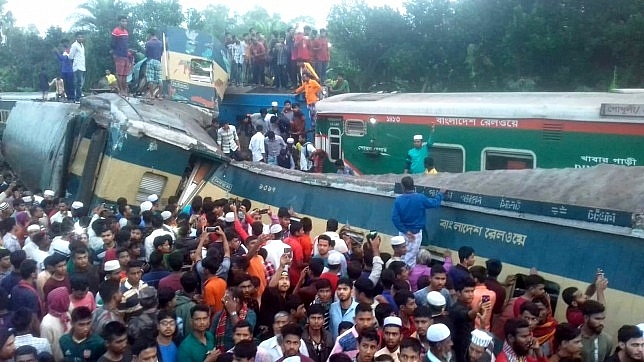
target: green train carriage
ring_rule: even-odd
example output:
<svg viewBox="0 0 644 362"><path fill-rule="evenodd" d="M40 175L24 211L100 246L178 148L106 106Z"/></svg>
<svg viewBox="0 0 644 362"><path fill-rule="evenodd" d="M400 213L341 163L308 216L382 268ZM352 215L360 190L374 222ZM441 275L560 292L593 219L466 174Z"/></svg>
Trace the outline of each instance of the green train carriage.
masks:
<svg viewBox="0 0 644 362"><path fill-rule="evenodd" d="M406 153L412 147L414 134L422 134L426 141L434 125L433 144L430 153L439 172L457 172L502 169L551 168L583 168L603 164L616 164L626 166L642 165L644 159L644 92L636 90L606 93L510 93L370 94L344 94L325 99L318 103L318 118L316 126L316 145L328 153L329 165L340 158L358 174L403 173Z"/></svg>

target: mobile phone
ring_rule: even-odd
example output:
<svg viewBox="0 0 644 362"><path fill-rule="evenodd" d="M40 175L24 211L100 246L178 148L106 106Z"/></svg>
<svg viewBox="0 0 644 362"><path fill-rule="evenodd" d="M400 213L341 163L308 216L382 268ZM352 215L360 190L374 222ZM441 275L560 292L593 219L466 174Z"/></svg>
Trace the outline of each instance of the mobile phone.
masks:
<svg viewBox="0 0 644 362"><path fill-rule="evenodd" d="M214 226L216 227L206 227L205 231L211 233L211 232L215 232L219 230L219 226Z"/></svg>
<svg viewBox="0 0 644 362"><path fill-rule="evenodd" d="M488 295L482 295L482 302L485 303L489 302L490 300L490 296Z"/></svg>
<svg viewBox="0 0 644 362"><path fill-rule="evenodd" d="M269 210L267 209L260 209L259 212L259 214L267 214Z"/></svg>
<svg viewBox="0 0 644 362"><path fill-rule="evenodd" d="M369 240L373 240L378 236L378 232L375 230L371 230L368 235L368 238Z"/></svg>
<svg viewBox="0 0 644 362"><path fill-rule="evenodd" d="M284 254L288 254L291 255L291 252L292 250L289 246L288 248L284 248Z"/></svg>

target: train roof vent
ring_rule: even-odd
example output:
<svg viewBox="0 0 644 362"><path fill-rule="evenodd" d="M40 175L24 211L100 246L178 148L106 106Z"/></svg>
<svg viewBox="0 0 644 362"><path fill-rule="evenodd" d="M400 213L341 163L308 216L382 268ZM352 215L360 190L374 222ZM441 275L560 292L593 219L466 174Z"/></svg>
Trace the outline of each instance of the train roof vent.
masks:
<svg viewBox="0 0 644 362"><path fill-rule="evenodd" d="M563 123L543 123L542 136L543 140L548 141L560 141L562 137L563 129Z"/></svg>

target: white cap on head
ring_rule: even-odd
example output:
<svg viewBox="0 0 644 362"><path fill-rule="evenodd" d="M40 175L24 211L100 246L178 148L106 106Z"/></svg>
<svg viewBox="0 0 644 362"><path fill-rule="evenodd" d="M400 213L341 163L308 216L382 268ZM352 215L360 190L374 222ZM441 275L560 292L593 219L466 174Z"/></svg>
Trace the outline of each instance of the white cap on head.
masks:
<svg viewBox="0 0 644 362"><path fill-rule="evenodd" d="M153 206L152 202L148 201L145 201L140 204L140 208L141 212L147 211L151 210Z"/></svg>
<svg viewBox="0 0 644 362"><path fill-rule="evenodd" d="M419 140L423 140L423 136L421 135L414 135L413 138L414 141Z"/></svg>
<svg viewBox="0 0 644 362"><path fill-rule="evenodd" d="M121 217L118 222L119 222L119 224L120 228L124 228L128 223L128 219L124 217Z"/></svg>
<svg viewBox="0 0 644 362"><path fill-rule="evenodd" d="M172 215L172 212L166 210L166 211L161 212L161 216L164 221L169 219Z"/></svg>
<svg viewBox="0 0 644 362"><path fill-rule="evenodd" d="M37 232L41 231L41 229L40 225L34 224L27 226L27 231L28 233Z"/></svg>
<svg viewBox="0 0 644 362"><path fill-rule="evenodd" d="M34 202L38 204L40 204L44 199L44 197L37 195L35 195L34 198Z"/></svg>
<svg viewBox="0 0 644 362"><path fill-rule="evenodd" d="M158 195L154 194L147 196L147 200L153 203L157 202L159 199Z"/></svg>
<svg viewBox="0 0 644 362"><path fill-rule="evenodd" d="M290 138L287 138L287 143L294 143L294 139L292 137L288 137Z"/></svg>
<svg viewBox="0 0 644 362"><path fill-rule="evenodd" d="M10 207L8 203L6 202L1 202L0 205L0 211L5 211L9 209Z"/></svg>
<svg viewBox="0 0 644 362"><path fill-rule="evenodd" d="M278 103L277 101L273 101L271 104L272 107L278 107Z"/></svg>
<svg viewBox="0 0 644 362"><path fill-rule="evenodd" d="M479 329L476 329L471 332L471 343L477 346L484 347L482 348L487 348L492 341L493 339L491 335L490 335L484 331Z"/></svg>
<svg viewBox="0 0 644 362"><path fill-rule="evenodd" d="M395 236L391 238L391 245L393 246L402 245L406 243L405 237L403 236Z"/></svg>
<svg viewBox="0 0 644 362"><path fill-rule="evenodd" d="M426 333L427 339L430 342L440 342L444 340L450 336L450 332L448 327L445 324L440 323L436 324L432 324L428 329Z"/></svg>
<svg viewBox="0 0 644 362"><path fill-rule="evenodd" d="M644 323L641 323L636 326L644 333Z"/></svg>
<svg viewBox="0 0 644 362"><path fill-rule="evenodd" d="M81 202L79 201L75 201L71 204L71 208L76 210L81 208L85 205Z"/></svg>
<svg viewBox="0 0 644 362"><path fill-rule="evenodd" d="M110 261L106 261L104 265L104 269L107 273L108 272L114 271L120 269L120 265L118 261L119 260L108 260Z"/></svg>
<svg viewBox="0 0 644 362"><path fill-rule="evenodd" d="M281 361L286 362L301 362L301 360L300 356L292 356L290 357L285 358Z"/></svg>
<svg viewBox="0 0 644 362"><path fill-rule="evenodd" d="M235 217L233 212L229 212L225 214L225 216L224 221L228 223L234 222Z"/></svg>
<svg viewBox="0 0 644 362"><path fill-rule="evenodd" d="M33 201L33 200L32 196L25 196L21 198L24 203L32 203Z"/></svg>
<svg viewBox="0 0 644 362"><path fill-rule="evenodd" d="M447 305L446 304L446 300L444 296L439 292L435 291L432 291L427 294L427 300L430 305L439 307Z"/></svg>
<svg viewBox="0 0 644 362"><path fill-rule="evenodd" d="M388 316L390 317L386 317L383 322L383 327L385 327L389 325L393 325L398 326L402 328L402 323L401 318L394 316Z"/></svg>
<svg viewBox="0 0 644 362"><path fill-rule="evenodd" d="M43 193L44 196L53 197L55 196L55 192L52 190L45 190Z"/></svg>
<svg viewBox="0 0 644 362"><path fill-rule="evenodd" d="M274 224L272 225L271 225L269 230L271 234L275 234L279 233L283 231L282 226L279 224Z"/></svg>
<svg viewBox="0 0 644 362"><path fill-rule="evenodd" d="M341 253L337 252L339 253L332 253L328 255L327 261L329 265L340 265L342 264L342 260L344 257Z"/></svg>

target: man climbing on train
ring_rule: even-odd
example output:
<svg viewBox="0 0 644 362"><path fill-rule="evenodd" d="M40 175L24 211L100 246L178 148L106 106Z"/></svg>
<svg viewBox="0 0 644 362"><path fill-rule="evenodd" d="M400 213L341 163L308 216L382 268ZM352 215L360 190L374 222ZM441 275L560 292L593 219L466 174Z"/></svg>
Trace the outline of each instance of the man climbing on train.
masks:
<svg viewBox="0 0 644 362"><path fill-rule="evenodd" d="M432 125L430 136L427 142L423 142L423 136L418 134L413 136L414 147L407 152L406 161L404 172L406 174L420 174L426 172L425 159L429 157L431 148L433 144L433 136L435 129L435 125Z"/></svg>

